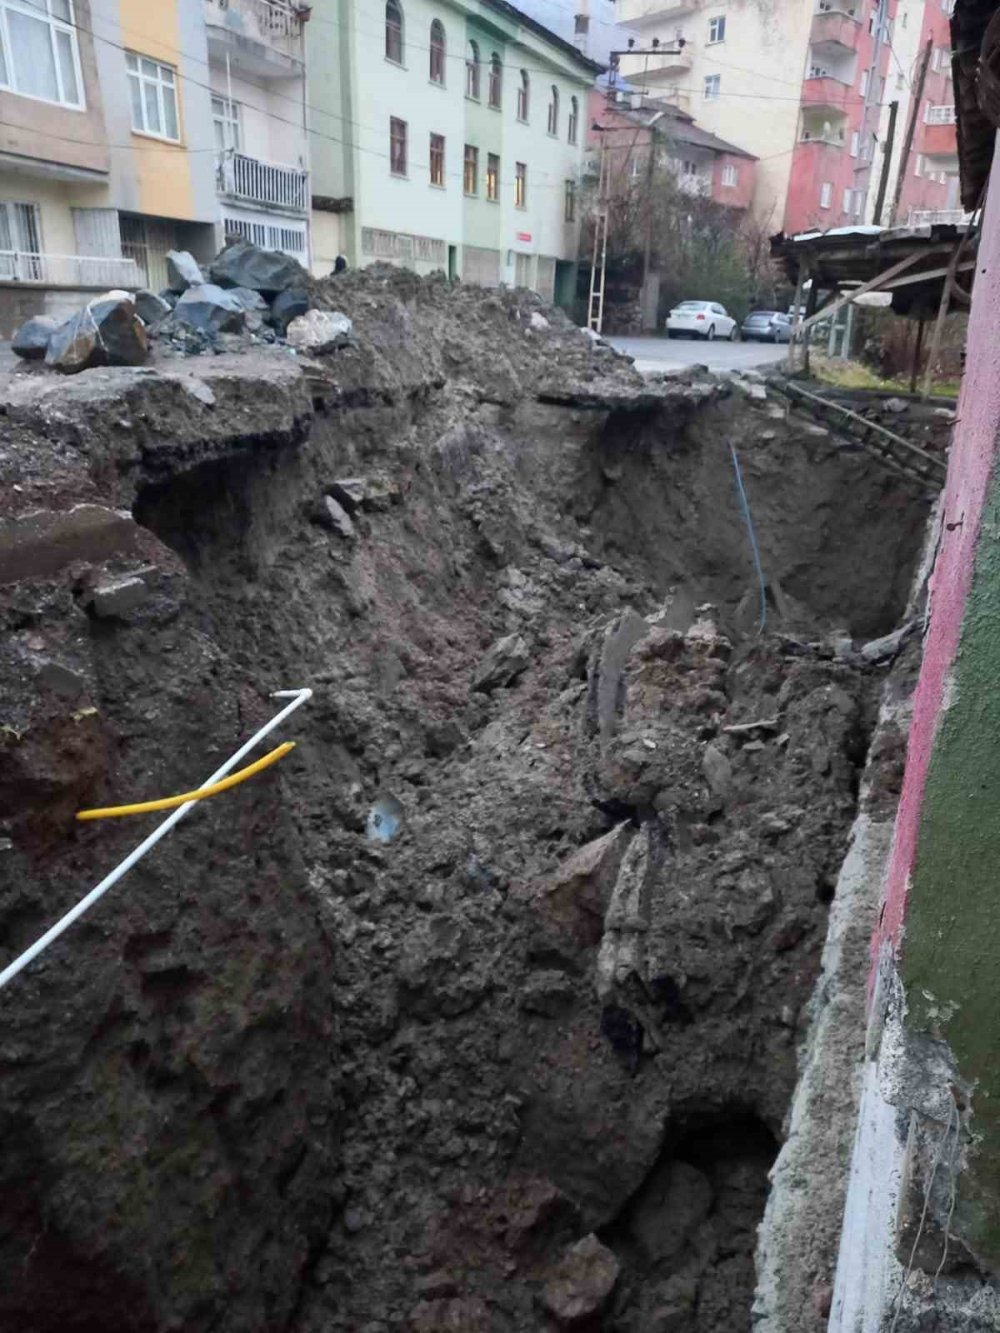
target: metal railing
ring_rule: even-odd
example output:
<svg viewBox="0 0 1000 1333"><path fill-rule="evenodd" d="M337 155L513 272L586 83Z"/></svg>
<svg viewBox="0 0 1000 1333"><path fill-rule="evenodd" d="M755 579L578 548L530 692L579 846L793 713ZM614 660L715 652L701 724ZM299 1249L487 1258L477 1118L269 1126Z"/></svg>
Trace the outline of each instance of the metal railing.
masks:
<svg viewBox="0 0 1000 1333"><path fill-rule="evenodd" d="M6 250L0 250L0 282L34 283L59 287L89 287L105 289L115 288L134 289L143 284L144 275L132 258L67 255Z"/></svg>
<svg viewBox="0 0 1000 1333"><path fill-rule="evenodd" d="M282 3L278 0L205 0L205 12L209 23L229 28L244 36L268 44L299 40L302 32L302 20L298 6Z"/></svg>
<svg viewBox="0 0 1000 1333"><path fill-rule="evenodd" d="M234 152L220 157L217 162L218 187L220 192L235 199L306 213L309 206L308 172L304 169L272 163Z"/></svg>
<svg viewBox="0 0 1000 1333"><path fill-rule="evenodd" d="M911 210L908 215L907 222L908 227L917 227L931 225L956 225L967 224L971 219L972 213L960 209L950 210Z"/></svg>
<svg viewBox="0 0 1000 1333"><path fill-rule="evenodd" d="M930 125L952 125L956 123L956 107L952 105L927 105L924 122Z"/></svg>

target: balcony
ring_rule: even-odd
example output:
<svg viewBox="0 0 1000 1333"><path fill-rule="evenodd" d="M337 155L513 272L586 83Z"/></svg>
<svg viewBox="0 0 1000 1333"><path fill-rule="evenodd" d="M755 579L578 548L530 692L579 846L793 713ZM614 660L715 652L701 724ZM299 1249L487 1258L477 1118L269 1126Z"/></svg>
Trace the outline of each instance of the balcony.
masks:
<svg viewBox="0 0 1000 1333"><path fill-rule="evenodd" d="M266 77L286 77L299 71L303 62L302 17L305 8L278 0L202 0L210 52L223 59L227 56L239 67Z"/></svg>
<svg viewBox="0 0 1000 1333"><path fill-rule="evenodd" d="M913 228L934 225L967 225L972 217L972 213L960 209L944 210L911 210L907 218L907 226Z"/></svg>
<svg viewBox="0 0 1000 1333"><path fill-rule="evenodd" d="M615 20L625 25L661 21L669 21L696 12L704 6L705 0L620 0L620 11Z"/></svg>
<svg viewBox="0 0 1000 1333"><path fill-rule="evenodd" d="M136 289L144 284L144 275L132 258L98 257L2 250L0 254L0 282L13 282L65 288L94 288L101 291L113 289Z"/></svg>
<svg viewBox="0 0 1000 1333"><path fill-rule="evenodd" d="M661 76L667 79L677 78L685 75L692 69L693 55L689 46L682 50L658 55L643 56L636 59L633 75L640 73L640 61L642 74L652 79Z"/></svg>
<svg viewBox="0 0 1000 1333"><path fill-rule="evenodd" d="M308 172L302 169L268 162L239 153L231 153L217 160L217 180L219 193L235 201L297 213L307 213L310 201Z"/></svg>
<svg viewBox="0 0 1000 1333"><path fill-rule="evenodd" d="M843 10L831 9L818 11L813 18L810 33L810 46L818 53L828 54L834 58L852 54L857 50L858 38L861 27L859 20Z"/></svg>
<svg viewBox="0 0 1000 1333"><path fill-rule="evenodd" d="M845 147L847 132L847 120L842 110L825 115L814 112L804 114L799 135L800 143L818 143L841 149Z"/></svg>
<svg viewBox="0 0 1000 1333"><path fill-rule="evenodd" d="M926 156L955 158L957 152L956 128L954 123L925 123L921 128L918 137L918 150Z"/></svg>
<svg viewBox="0 0 1000 1333"><path fill-rule="evenodd" d="M852 85L829 75L814 75L810 73L803 83L801 101L803 107L830 113L835 116L844 116L847 103L853 92Z"/></svg>

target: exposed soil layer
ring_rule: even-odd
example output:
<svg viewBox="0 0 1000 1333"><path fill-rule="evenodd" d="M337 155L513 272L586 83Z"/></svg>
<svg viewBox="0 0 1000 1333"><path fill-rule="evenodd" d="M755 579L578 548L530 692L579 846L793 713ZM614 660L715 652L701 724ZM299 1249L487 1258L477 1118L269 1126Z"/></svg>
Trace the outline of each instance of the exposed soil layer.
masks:
<svg viewBox="0 0 1000 1333"><path fill-rule="evenodd" d="M370 272L329 285L326 299L353 318L358 344L316 364L275 356L201 362L183 371L87 372L70 386L27 374L9 384L0 466L0 681L0 947L12 956L135 845L148 823L73 824L75 809L190 789L272 711L268 690L310 685L316 696L294 719L295 753L266 775L202 807L5 994L0 1063L0 1329L298 1333L585 1328L651 1333L741 1333L749 1328L754 1236L796 1074L795 1059L882 678L849 643L892 629L902 611L927 512L925 496L777 405L714 382L645 386L626 365L523 293L494 295ZM769 630L756 635L757 595L728 443L738 445L769 582ZM404 820L391 842L373 839L372 803L391 796Z"/></svg>

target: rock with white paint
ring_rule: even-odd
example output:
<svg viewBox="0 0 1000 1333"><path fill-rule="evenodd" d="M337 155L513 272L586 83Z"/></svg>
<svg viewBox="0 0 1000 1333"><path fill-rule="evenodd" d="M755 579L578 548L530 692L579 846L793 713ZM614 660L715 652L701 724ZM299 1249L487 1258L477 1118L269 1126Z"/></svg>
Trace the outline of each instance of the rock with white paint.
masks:
<svg viewBox="0 0 1000 1333"><path fill-rule="evenodd" d="M286 337L288 344L297 350L316 355L326 354L347 345L350 341L353 328L352 321L345 315L339 312L317 310L312 309L291 319L287 326Z"/></svg>
<svg viewBox="0 0 1000 1333"><path fill-rule="evenodd" d="M65 374L76 374L90 367L114 365L140 365L146 360L149 345L145 328L130 298L93 301L52 333L45 356L46 363Z"/></svg>

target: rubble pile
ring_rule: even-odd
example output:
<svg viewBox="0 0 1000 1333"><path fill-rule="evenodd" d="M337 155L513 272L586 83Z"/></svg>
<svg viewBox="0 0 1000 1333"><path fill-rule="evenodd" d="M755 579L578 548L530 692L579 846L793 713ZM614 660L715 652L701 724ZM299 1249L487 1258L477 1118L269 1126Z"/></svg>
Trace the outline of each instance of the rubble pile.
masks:
<svg viewBox="0 0 1000 1333"><path fill-rule="evenodd" d="M750 1322L755 1234L796 1076L796 1060L882 682L916 640L899 628L929 506L924 492L785 408L709 378L652 384L529 292L489 293L381 268L309 285L306 321L326 355L290 355L283 346L88 370L67 379L31 373L7 377L0 451L0 948L13 956L149 831L123 821L74 825L77 808L188 790L273 711L269 691L311 685L315 697L295 715L296 751L279 766L199 809L6 993L0 1114L0 1327L206 1333L556 1333L744 1333ZM184 303L277 301L226 263L178 292L168 325ZM737 443L768 580L765 632L727 444ZM903 747L882 751L873 788L892 806Z"/></svg>
<svg viewBox="0 0 1000 1333"><path fill-rule="evenodd" d="M168 286L158 294L148 290L110 292L94 299L62 325L43 316L30 319L18 329L11 344L16 354L28 361L39 361L67 375L92 367L144 364L153 345L163 354L194 355L248 350L259 344L285 343L294 350L321 356L347 344L352 331L348 319L313 309L312 278L291 256L264 250L246 241L236 241L220 252L205 274L190 253L170 251L167 258Z"/></svg>

